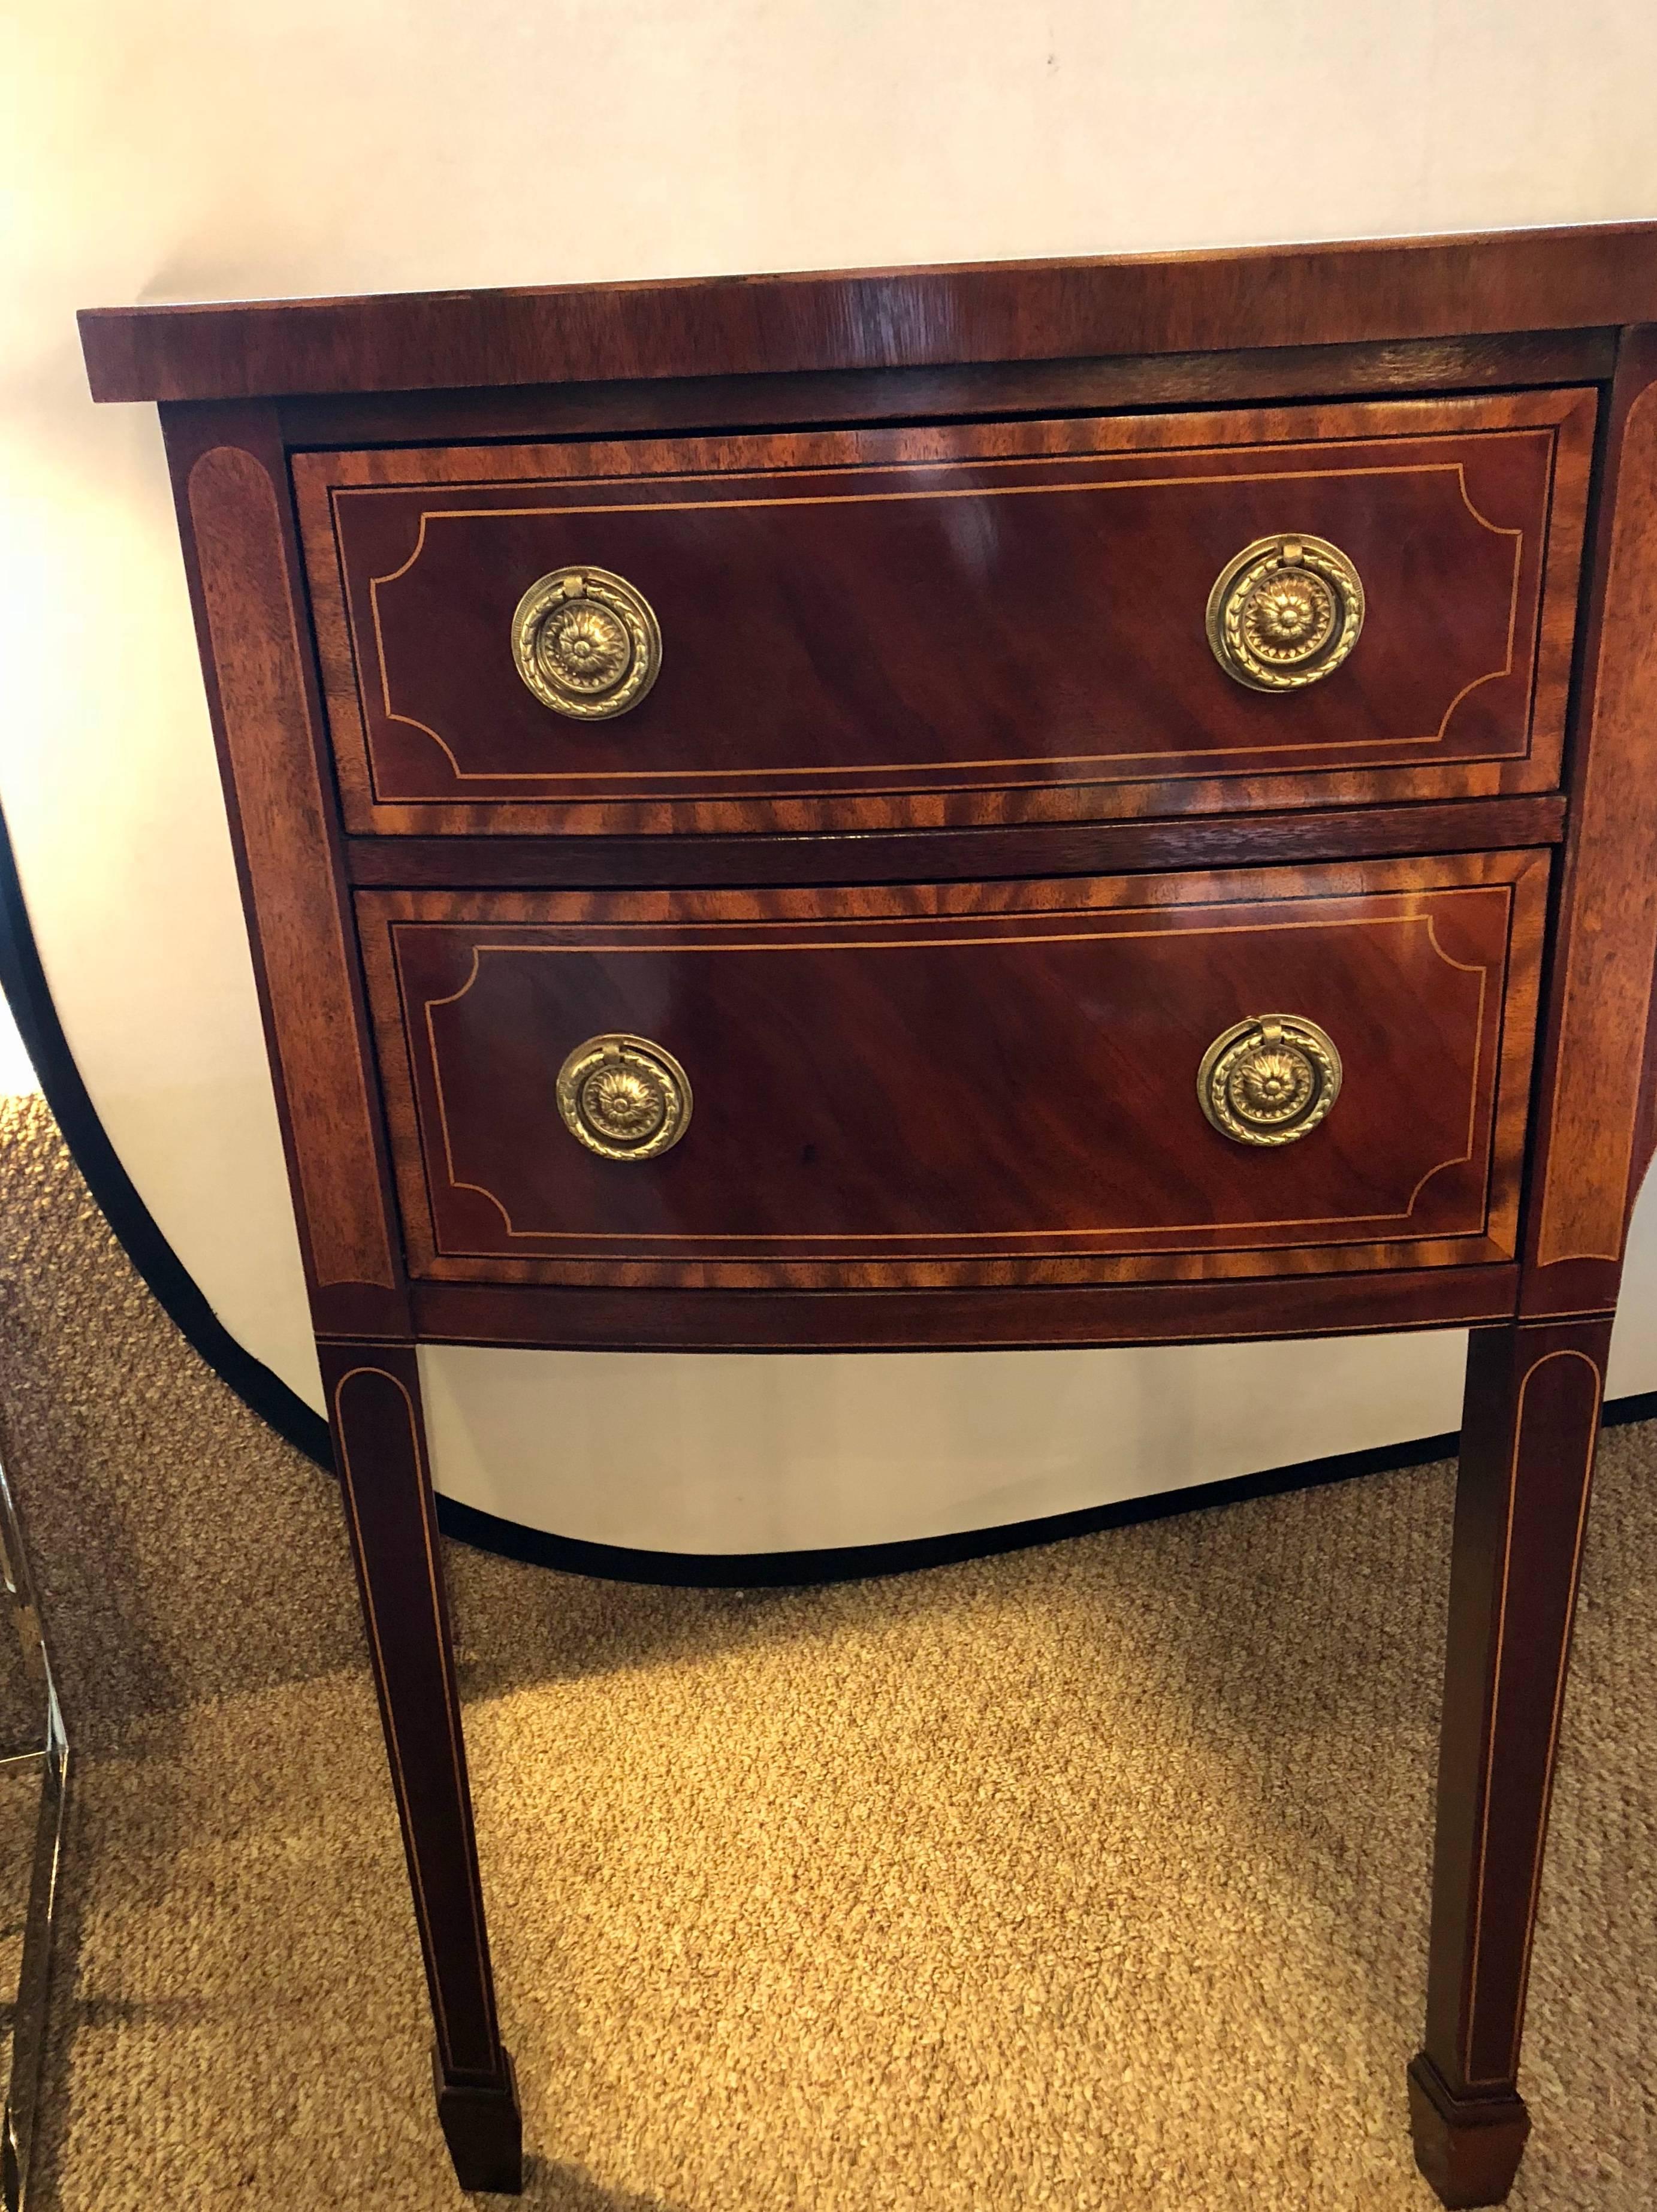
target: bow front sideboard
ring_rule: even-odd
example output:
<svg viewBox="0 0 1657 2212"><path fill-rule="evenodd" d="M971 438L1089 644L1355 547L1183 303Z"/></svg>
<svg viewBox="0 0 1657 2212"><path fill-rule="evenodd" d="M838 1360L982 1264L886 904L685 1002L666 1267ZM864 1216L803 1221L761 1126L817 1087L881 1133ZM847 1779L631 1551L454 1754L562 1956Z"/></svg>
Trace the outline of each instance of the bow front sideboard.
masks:
<svg viewBox="0 0 1657 2212"><path fill-rule="evenodd" d="M1657 226L1624 226L1206 254L618 286L101 310L82 319L94 395L160 403L257 968L331 1418L433 2008L438 2114L464 2185L520 2185L520 2108L497 2021L422 1420L417 1346L878 1351L1147 1344L1469 1327L1424 2040L1407 2081L1416 2159L1447 2205L1500 2202L1526 2137L1519 2051L1591 1470L1629 1212L1654 1141L1650 1000L1657 936Z"/></svg>

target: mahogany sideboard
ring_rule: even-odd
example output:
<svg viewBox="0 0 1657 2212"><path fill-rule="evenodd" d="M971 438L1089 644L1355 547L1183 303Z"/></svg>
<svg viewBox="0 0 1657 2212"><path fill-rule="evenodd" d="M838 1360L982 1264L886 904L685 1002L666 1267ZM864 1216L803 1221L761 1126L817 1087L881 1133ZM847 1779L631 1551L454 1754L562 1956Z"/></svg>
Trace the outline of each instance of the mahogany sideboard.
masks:
<svg viewBox="0 0 1657 2212"><path fill-rule="evenodd" d="M81 325L94 397L160 403L259 983L326 1386L435 2019L438 2114L462 2183L509 2191L521 2184L520 2108L499 2033L423 1427L416 1346L878 1350L1116 1345L1469 1327L1424 2045L1408 2071L1416 2157L1447 2205L1500 2202L1529 2130L1517 2079L1526 1982L1605 1365L1630 1206L1657 1136L1651 1000L1657 929L1657 224L1298 248L838 275L92 311Z"/></svg>

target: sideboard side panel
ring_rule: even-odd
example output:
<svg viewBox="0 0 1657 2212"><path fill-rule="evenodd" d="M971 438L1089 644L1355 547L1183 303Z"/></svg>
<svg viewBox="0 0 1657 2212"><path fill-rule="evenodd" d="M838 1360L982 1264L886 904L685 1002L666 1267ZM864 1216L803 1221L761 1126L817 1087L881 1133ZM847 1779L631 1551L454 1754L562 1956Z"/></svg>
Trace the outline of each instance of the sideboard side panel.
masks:
<svg viewBox="0 0 1657 2212"><path fill-rule="evenodd" d="M1538 1108L1536 1162L1527 1225L1523 1311L1529 1316L1600 1310L1614 1304L1630 1211L1649 1154L1650 1107L1642 1048L1648 1030L1657 944L1657 325L1626 333L1613 386L1570 767L1571 803Z"/></svg>
<svg viewBox="0 0 1657 2212"><path fill-rule="evenodd" d="M319 1331L399 1337L407 1334L406 1306L340 860L339 835L321 750L279 443L267 409L168 410L168 434L186 559L282 1118L314 1319Z"/></svg>

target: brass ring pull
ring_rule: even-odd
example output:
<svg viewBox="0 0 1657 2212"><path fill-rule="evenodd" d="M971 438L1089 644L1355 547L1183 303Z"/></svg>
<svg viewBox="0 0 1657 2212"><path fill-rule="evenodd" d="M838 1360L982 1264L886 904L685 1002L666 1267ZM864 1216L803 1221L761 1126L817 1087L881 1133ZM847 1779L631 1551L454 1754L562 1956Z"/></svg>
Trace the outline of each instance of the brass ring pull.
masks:
<svg viewBox="0 0 1657 2212"><path fill-rule="evenodd" d="M1204 1053L1197 1076L1197 1094L1204 1115L1221 1133L1240 1144L1273 1146L1296 1142L1319 1126L1334 1107L1343 1079L1339 1053L1327 1033L1310 1020L1284 1014L1248 1018L1224 1031Z"/></svg>
<svg viewBox="0 0 1657 2212"><path fill-rule="evenodd" d="M541 577L522 595L512 619L512 652L518 674L537 698L557 713L580 720L600 720L621 714L639 703L655 684L662 659L661 636L655 613L644 598L625 580L600 568L563 568Z"/></svg>
<svg viewBox="0 0 1657 2212"><path fill-rule="evenodd" d="M1247 688L1266 691L1293 690L1320 681L1343 665L1358 640L1365 616L1365 595L1356 568L1347 556L1328 541L1306 535L1279 535L1253 542L1228 563L1213 586L1207 610L1207 632L1214 655L1228 675Z"/></svg>
<svg viewBox="0 0 1657 2212"><path fill-rule="evenodd" d="M690 1123L693 1101L688 1077L677 1060L656 1042L627 1033L610 1033L589 1038L570 1053L557 1073L556 1092L559 1114L567 1129L588 1149L608 1159L635 1161L659 1157L679 1142Z"/></svg>

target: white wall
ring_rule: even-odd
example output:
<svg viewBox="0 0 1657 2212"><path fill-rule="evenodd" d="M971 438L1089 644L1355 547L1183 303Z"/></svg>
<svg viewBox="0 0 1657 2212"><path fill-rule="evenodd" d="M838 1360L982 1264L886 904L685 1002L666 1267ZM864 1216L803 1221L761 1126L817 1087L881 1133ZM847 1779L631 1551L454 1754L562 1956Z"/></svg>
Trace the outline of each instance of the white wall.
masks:
<svg viewBox="0 0 1657 2212"><path fill-rule="evenodd" d="M1073 0L1025 9L981 0L679 0L247 3L85 0L11 12L0 100L3 418L0 428L0 784L52 988L93 1097L141 1192L235 1334L313 1400L317 1389L247 963L153 414L87 401L71 318L79 305L1072 253L1600 219L1657 214L1657 12L1644 0L1557 6L1358 0L1339 10ZM1454 1342L928 1360L649 1361L436 1352L429 1356L442 1486L565 1533L696 1549L846 1540L1009 1518L1454 1425ZM1614 1389L1657 1387L1657 1212L1643 1212Z"/></svg>

